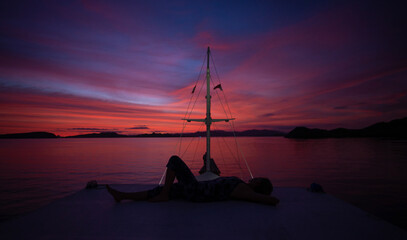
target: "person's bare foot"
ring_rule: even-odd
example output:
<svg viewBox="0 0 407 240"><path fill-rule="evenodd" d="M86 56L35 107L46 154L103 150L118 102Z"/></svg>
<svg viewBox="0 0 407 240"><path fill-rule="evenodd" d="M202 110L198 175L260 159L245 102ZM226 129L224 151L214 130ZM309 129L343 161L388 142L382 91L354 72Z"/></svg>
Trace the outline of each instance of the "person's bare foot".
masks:
<svg viewBox="0 0 407 240"><path fill-rule="evenodd" d="M108 191L114 198L116 202L120 202L122 200L121 193L118 191L114 189L113 189L108 185L106 185L106 187Z"/></svg>
<svg viewBox="0 0 407 240"><path fill-rule="evenodd" d="M154 197L148 200L151 202L161 202L168 201L169 199L168 193L161 192L161 193Z"/></svg>

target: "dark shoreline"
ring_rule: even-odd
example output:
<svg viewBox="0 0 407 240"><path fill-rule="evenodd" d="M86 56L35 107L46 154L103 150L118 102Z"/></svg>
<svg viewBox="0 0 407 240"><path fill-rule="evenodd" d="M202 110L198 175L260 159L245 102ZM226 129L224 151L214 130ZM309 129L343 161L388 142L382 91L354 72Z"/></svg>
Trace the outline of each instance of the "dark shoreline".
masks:
<svg viewBox="0 0 407 240"><path fill-rule="evenodd" d="M297 127L288 133L266 129L260 130L255 129L238 132L232 132L220 130L215 131L211 131L211 137L230 137L234 136L243 137L277 137L275 136L297 139L309 139L332 138L388 138L407 139L407 118L397 119L387 122L382 122L360 129L352 129L340 128L329 130L315 128L311 129L306 127ZM126 135L115 132L103 132L77 135L71 136L61 137L49 132L32 132L28 133L4 134L0 135L0 139L21 139L64 138L142 138L181 137L206 137L206 132L183 133L182 135L179 133L155 133L132 135Z"/></svg>
<svg viewBox="0 0 407 240"><path fill-rule="evenodd" d="M289 133L285 135L286 138L303 139L335 138L390 138L407 139L407 118L403 118L401 119L396 119L389 122L383 122L377 123L367 127L360 129L353 129L339 128L331 130L320 129L316 128L312 129L305 127L297 127Z"/></svg>
<svg viewBox="0 0 407 240"><path fill-rule="evenodd" d="M32 132L30 133L6 134L0 135L0 139L26 139L59 138L165 138L180 137L182 135L180 133L155 133L147 134L131 135L127 135L119 134L115 132L106 132L86 134L80 135L61 137L56 135L52 133L44 132ZM246 131L238 132L232 133L234 132L220 131L211 131L211 137L231 137L235 136L244 137L273 137L277 136L280 137L285 136L286 133L277 131L269 130L248 130ZM196 132L194 133L183 133L182 137L205 137L207 132Z"/></svg>

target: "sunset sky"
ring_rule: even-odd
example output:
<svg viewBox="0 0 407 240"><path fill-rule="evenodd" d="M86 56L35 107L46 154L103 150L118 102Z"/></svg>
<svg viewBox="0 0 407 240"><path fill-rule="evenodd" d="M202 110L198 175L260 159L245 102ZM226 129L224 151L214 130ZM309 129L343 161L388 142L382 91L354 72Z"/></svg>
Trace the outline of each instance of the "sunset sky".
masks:
<svg viewBox="0 0 407 240"><path fill-rule="evenodd" d="M47 131L63 136L85 133L113 131L125 134L160 132L176 133L181 131L183 118L206 53L206 48L210 46L221 83L235 121L237 130L262 129L289 131L297 125L330 129L339 127L360 128L381 121L407 117L407 14L403 4L392 1L280 1L1 1L0 48L0 134L39 131ZM214 110L212 118L225 118L216 95L222 93L218 89L212 93ZM204 117L204 95L202 90L193 117ZM215 70L212 65L212 81L219 82ZM192 124L186 131L196 131L201 126ZM218 124L215 128L228 130L225 125ZM196 97L200 86L198 81Z"/></svg>

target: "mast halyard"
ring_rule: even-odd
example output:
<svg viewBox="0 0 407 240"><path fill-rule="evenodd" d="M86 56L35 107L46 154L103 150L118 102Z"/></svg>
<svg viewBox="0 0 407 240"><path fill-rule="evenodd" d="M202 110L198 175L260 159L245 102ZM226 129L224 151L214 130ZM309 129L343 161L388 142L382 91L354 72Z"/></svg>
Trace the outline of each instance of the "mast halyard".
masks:
<svg viewBox="0 0 407 240"><path fill-rule="evenodd" d="M181 120L186 120L189 122L193 121L196 122L204 122L206 125L206 172L202 175L209 173L211 173L210 162L211 156L210 131L210 127L213 122L219 122L223 121L228 122L229 120L233 120L236 118L224 119L212 119L211 116L211 105L210 84L210 61L209 63L210 55L210 48L208 45L207 52L207 64L206 83L207 87L206 100L206 118L204 119L183 119ZM209 174L208 176L209 178L213 178L214 177ZM204 178L201 180L210 180Z"/></svg>
<svg viewBox="0 0 407 240"><path fill-rule="evenodd" d="M211 110L211 105L210 86L210 69L209 64L210 52L210 48L208 45L207 54L207 72L206 76L207 84L206 107L206 117L205 122L207 131L206 132L206 172L210 172L210 127L212 122L210 108Z"/></svg>

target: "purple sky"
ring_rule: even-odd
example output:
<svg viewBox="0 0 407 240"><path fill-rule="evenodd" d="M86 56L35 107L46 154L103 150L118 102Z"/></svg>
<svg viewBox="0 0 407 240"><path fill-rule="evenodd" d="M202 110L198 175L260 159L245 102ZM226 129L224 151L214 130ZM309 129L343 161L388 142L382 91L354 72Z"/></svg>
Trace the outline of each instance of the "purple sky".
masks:
<svg viewBox="0 0 407 240"><path fill-rule="evenodd" d="M213 59L234 117L238 130L257 129L270 129L288 131L297 125L330 129L338 127L359 128L381 121L386 121L407 116L407 19L403 4L391 1L332 1L328 3L319 1L223 1L2 1L0 33L0 133L39 131L53 132L64 136L87 132L114 131L125 133L160 132L180 132L184 114L208 46L212 49ZM213 92L214 106L213 117L223 118L222 110L216 108L218 102ZM201 106L205 100L202 93L197 104ZM198 107L197 116L203 116L203 107ZM214 69L211 76L217 81ZM196 131L198 126L186 130Z"/></svg>

